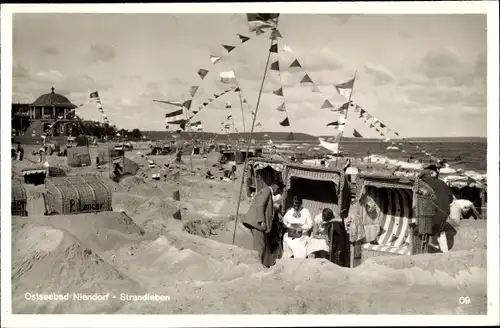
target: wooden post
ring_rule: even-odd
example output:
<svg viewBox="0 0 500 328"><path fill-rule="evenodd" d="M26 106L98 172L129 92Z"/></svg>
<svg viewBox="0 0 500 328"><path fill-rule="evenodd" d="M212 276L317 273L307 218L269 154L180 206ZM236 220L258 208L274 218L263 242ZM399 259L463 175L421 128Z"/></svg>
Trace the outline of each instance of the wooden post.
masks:
<svg viewBox="0 0 500 328"><path fill-rule="evenodd" d="M486 198L486 193L484 188L482 188L481 191L481 196L480 194L481 200L481 209L480 214L481 212L481 217L483 220L487 218Z"/></svg>
<svg viewBox="0 0 500 328"><path fill-rule="evenodd" d="M354 268L354 261L355 257L356 245L355 243L349 242L350 248L349 246L350 255L349 266L350 268Z"/></svg>

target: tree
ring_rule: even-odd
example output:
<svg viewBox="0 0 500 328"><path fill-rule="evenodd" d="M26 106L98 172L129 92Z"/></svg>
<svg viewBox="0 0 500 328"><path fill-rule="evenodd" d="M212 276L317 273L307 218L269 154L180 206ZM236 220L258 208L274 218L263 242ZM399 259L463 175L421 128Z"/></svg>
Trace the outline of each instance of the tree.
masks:
<svg viewBox="0 0 500 328"><path fill-rule="evenodd" d="M123 128L119 130L118 133L120 133L120 136L124 137L128 137L130 133L127 129L123 129Z"/></svg>
<svg viewBox="0 0 500 328"><path fill-rule="evenodd" d="M135 140L140 140L142 135L140 130L136 128L137 129L133 129L131 133L131 137Z"/></svg>

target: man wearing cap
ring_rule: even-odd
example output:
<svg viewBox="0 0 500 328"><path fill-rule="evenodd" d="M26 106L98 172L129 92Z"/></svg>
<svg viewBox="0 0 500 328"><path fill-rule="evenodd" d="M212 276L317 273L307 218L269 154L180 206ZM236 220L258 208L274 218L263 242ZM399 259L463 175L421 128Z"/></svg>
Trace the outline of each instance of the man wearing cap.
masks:
<svg viewBox="0 0 500 328"><path fill-rule="evenodd" d="M436 196L435 203L437 209L433 221L433 239L437 238L437 242L439 243L439 247L442 252L448 252L448 245L445 228L448 219L450 215L450 207L454 200L453 192L449 186L443 181L439 179L439 170L438 165L432 164L425 167L423 173L420 177L420 179L432 188Z"/></svg>

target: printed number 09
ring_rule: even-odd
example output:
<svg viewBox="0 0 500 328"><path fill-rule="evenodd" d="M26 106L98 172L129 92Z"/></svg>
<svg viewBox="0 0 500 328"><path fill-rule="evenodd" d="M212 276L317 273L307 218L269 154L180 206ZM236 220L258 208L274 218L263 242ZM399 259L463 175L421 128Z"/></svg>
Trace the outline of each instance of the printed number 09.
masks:
<svg viewBox="0 0 500 328"><path fill-rule="evenodd" d="M470 304L470 297L466 296L466 297L461 296L460 298L459 296L459 304L461 305L465 305L463 304L467 305Z"/></svg>

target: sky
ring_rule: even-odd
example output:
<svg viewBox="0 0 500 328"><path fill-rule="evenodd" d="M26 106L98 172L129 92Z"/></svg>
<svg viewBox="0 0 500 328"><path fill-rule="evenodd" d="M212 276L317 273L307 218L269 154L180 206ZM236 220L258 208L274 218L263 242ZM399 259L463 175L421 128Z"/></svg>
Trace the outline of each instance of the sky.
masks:
<svg viewBox="0 0 500 328"><path fill-rule="evenodd" d="M326 98L337 107L346 101L333 87L356 76L352 100L403 137L428 137L487 136L486 63L487 44L486 15L389 15L281 14L279 22L278 54L272 54L270 62L279 61L280 72L267 70L262 96L257 112L258 131L302 132L314 135L336 134L326 123L338 119L338 113L320 108ZM207 132L219 132L220 124L229 115L233 116L235 127L240 131L249 131L252 123L251 111L255 110L269 52L269 35L249 32L245 14L59 14L13 14L13 101L30 103L53 87L75 104L83 104L78 113L85 119L102 120L94 104L89 104L89 93L98 89L104 110L111 123L120 128L165 131L165 113L177 108L152 101L154 99L183 101L188 99L190 85L200 85L190 108L196 109L213 94L229 88L219 82L219 72L231 69L235 71L242 94L231 92L213 102L197 114ZM344 136L352 136L353 128L369 139L380 136L355 113L350 111ZM286 113L275 110L284 100L271 92L283 86ZM299 83L306 72L319 88L321 92L312 92L312 85ZM209 55L224 56L215 66L211 63ZM203 81L197 74L199 68L210 70ZM291 127L282 127L278 124L287 114ZM295 58L301 63L302 68L288 68ZM237 46L229 55L222 44ZM250 37L249 41L241 43L237 33ZM240 95L248 101L248 106L240 107ZM285 45L292 50L293 54L282 50ZM230 102L232 109L226 109L226 102Z"/></svg>

